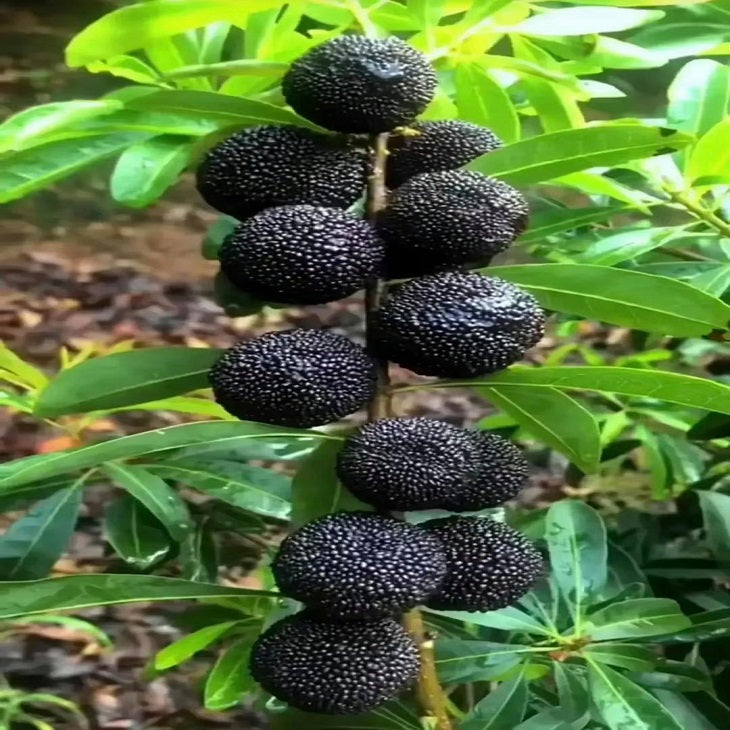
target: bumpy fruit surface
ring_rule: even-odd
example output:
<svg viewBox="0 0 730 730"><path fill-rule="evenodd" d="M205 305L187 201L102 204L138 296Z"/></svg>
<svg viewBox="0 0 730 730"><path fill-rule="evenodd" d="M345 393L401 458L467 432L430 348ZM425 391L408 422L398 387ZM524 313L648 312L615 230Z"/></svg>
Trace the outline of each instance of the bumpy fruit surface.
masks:
<svg viewBox="0 0 730 730"><path fill-rule="evenodd" d="M435 72L424 55L398 38L372 39L357 35L344 35L319 45L294 62L283 78L282 89L286 100L297 113L323 127L334 131L350 133L380 133L408 123L424 110L433 97L436 85Z"/></svg>
<svg viewBox="0 0 730 730"><path fill-rule="evenodd" d="M271 332L238 344L224 353L211 369L209 377L216 401L231 414L241 419L292 427L310 427L335 421L357 410L374 396L377 378L375 361L358 345L344 337L327 331L294 329L280 332Z"/></svg>
<svg viewBox="0 0 730 730"><path fill-rule="evenodd" d="M224 242L220 251L221 268L227 278L243 291L266 301L293 304L320 304L344 298L363 288L380 274L384 255L384 246L372 227L365 221L344 210L306 205L271 207L239 225Z"/></svg>
<svg viewBox="0 0 730 730"><path fill-rule="evenodd" d="M435 121L414 122L405 133L391 135L388 144L389 154L387 162L386 183L389 188L398 187L412 177L421 173L451 170L464 166L475 159L502 146L502 141L490 130L470 122L459 120L441 120Z"/></svg>
<svg viewBox="0 0 730 730"><path fill-rule="evenodd" d="M373 316L369 335L371 348L377 356L397 363L421 375L460 378L474 377L502 370L523 357L524 353L541 339L544 328L544 316L534 297L509 282L475 273L447 272L412 280L392 289L381 308Z"/></svg>
<svg viewBox="0 0 730 730"><path fill-rule="evenodd" d="M283 542L271 568L281 593L306 603L308 607L329 616L345 620L377 618L386 615L396 615L424 602L438 587L445 577L445 561L439 540L409 524L383 515L365 512L341 512L326 516L305 525Z"/></svg>
<svg viewBox="0 0 730 730"><path fill-rule="evenodd" d="M252 650L250 664L251 674L266 691L297 709L326 714L350 714L366 712L394 698L414 680L419 666L418 650L409 635L395 620L387 618L372 622L337 622L301 613L276 623L260 636Z"/></svg>
<svg viewBox="0 0 730 730"><path fill-rule="evenodd" d="M476 172L456 170L420 174L414 177L393 192L378 219L378 230L386 245L388 278L402 278L462 267L488 263L494 255L506 249L523 231L527 223L528 209L525 199L518 191L505 183Z"/></svg>
<svg viewBox="0 0 730 730"><path fill-rule="evenodd" d="M197 188L204 200L218 211L242 220L268 207L303 203L330 207L347 208L361 196L366 183L367 159L363 152L337 139L302 128L290 126L259 126L246 129L233 135L209 150L197 172Z"/></svg>
<svg viewBox="0 0 730 730"><path fill-rule="evenodd" d="M491 433L466 429L441 421L419 417L386 419L367 424L348 440L338 459L338 476L345 487L359 499L380 509L400 511L438 509L460 512L475 511L499 505L515 496L524 485L529 465L520 450L508 441Z"/></svg>
<svg viewBox="0 0 730 730"><path fill-rule="evenodd" d="M490 611L500 609L513 604L528 591L543 571L543 562L539 552L525 536L505 524L484 518L455 516L450 518L429 521L422 524L421 528L440 539L444 546L448 564L447 577L441 587L428 601L428 607L440 610L475 611Z"/></svg>

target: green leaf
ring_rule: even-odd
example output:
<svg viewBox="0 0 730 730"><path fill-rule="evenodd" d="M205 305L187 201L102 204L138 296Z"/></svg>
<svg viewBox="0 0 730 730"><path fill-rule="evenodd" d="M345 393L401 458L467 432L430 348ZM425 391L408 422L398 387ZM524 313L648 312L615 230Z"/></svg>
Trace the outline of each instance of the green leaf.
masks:
<svg viewBox="0 0 730 730"><path fill-rule="evenodd" d="M183 637L159 651L154 658L154 666L156 670L162 671L186 662L196 654L220 639L228 633L230 629L237 625L237 620L208 626Z"/></svg>
<svg viewBox="0 0 730 730"><path fill-rule="evenodd" d="M653 636L680 631L690 626L691 622L681 611L678 604L673 600L661 598L639 598L609 605L590 615L587 620L585 630L594 641L602 641Z"/></svg>
<svg viewBox="0 0 730 730"><path fill-rule="evenodd" d="M222 350L210 348L161 347L126 351L88 360L76 366L61 372L41 393L36 403L35 414L42 417L56 417L62 415L129 406L182 394L208 386L207 374L214 362L221 357Z"/></svg>
<svg viewBox="0 0 730 730"><path fill-rule="evenodd" d="M573 209L560 208L551 210L532 216L529 228L519 239L520 244L543 243L547 237L588 226L592 224L605 221L625 210L624 206L603 206Z"/></svg>
<svg viewBox="0 0 730 730"><path fill-rule="evenodd" d="M533 652L531 647L517 644L500 644L491 642L472 640L462 640L443 638L436 642L437 667L440 680L444 684L462 683L491 680L503 674L517 665Z"/></svg>
<svg viewBox="0 0 730 730"><path fill-rule="evenodd" d="M0 203L5 203L28 195L72 174L85 167L107 158L141 140L140 134L129 134L119 133L58 140L5 156L0 158Z"/></svg>
<svg viewBox="0 0 730 730"><path fill-rule="evenodd" d="M145 47L153 41L218 21L228 21L240 27L248 14L278 6L278 0L246 0L245 7L237 0L151 0L144 2L125 6L106 14L83 30L73 38L66 48L66 63L73 68L90 62Z"/></svg>
<svg viewBox="0 0 730 730"><path fill-rule="evenodd" d="M527 683L523 672L516 678L502 684L479 702L471 713L460 723L460 730L513 730L523 719L527 705L528 693Z"/></svg>
<svg viewBox="0 0 730 730"><path fill-rule="evenodd" d="M494 388L487 387L482 389L486 397L527 431L547 445L564 454L585 473L592 473L597 471L600 461L601 449L600 434L596 420L590 412L575 400L559 390L524 386Z"/></svg>
<svg viewBox="0 0 730 730"><path fill-rule="evenodd" d="M290 65L282 62L247 58L208 64L199 64L179 67L164 74L165 78L170 79L189 78L211 76L226 76L249 75L257 76L261 75L268 76L275 76L282 75Z"/></svg>
<svg viewBox="0 0 730 730"><path fill-rule="evenodd" d="M335 471L336 459L342 448L342 442L325 442L312 452L301 464L293 480L292 487L292 523L296 528L318 517L338 511L370 510L371 508L355 498L340 484Z"/></svg>
<svg viewBox="0 0 730 730"><path fill-rule="evenodd" d="M108 58L104 61L92 61L86 65L86 70L91 73L108 73L114 76L132 81L139 84L152 85L158 85L162 83L155 69L141 59L128 55L122 54Z"/></svg>
<svg viewBox="0 0 730 730"><path fill-rule="evenodd" d="M29 108L12 116L0 125L0 152L17 151L36 145L39 138L50 136L59 131L74 127L78 123L107 114L121 108L121 102L113 99L101 99L97 100L79 100L50 103Z"/></svg>
<svg viewBox="0 0 730 730"><path fill-rule="evenodd" d="M468 165L470 169L500 178L513 185L522 186L550 180L561 176L599 166L613 166L652 155L669 153L684 147L694 141L690 135L676 130L633 123L606 123L540 135L511 144L482 156Z"/></svg>
<svg viewBox="0 0 730 730"><path fill-rule="evenodd" d="M700 419L688 430L686 435L688 439L697 440L710 440L730 437L730 419L727 415L719 413L710 413Z"/></svg>
<svg viewBox="0 0 730 730"><path fill-rule="evenodd" d="M307 127L320 130L321 128L305 120L289 109L254 99L231 96L213 92L197 90L160 90L130 100L126 105L132 109L171 112L181 115L221 120L231 125L241 126L263 124L288 124Z"/></svg>
<svg viewBox="0 0 730 730"><path fill-rule="evenodd" d="M514 142L520 138L520 124L518 114L507 92L477 63L462 63L457 66L454 76L458 114L461 119L475 123L493 130L496 135L506 143Z"/></svg>
<svg viewBox="0 0 730 730"><path fill-rule="evenodd" d="M660 11L623 9L617 8L594 8L589 12L578 7L544 11L534 15L509 29L513 32L535 36L568 36L615 32L634 28L664 18L664 13Z"/></svg>
<svg viewBox="0 0 730 730"><path fill-rule="evenodd" d="M730 150L727 144L728 135L730 135L730 118L716 124L701 137L689 154L687 166L687 175L690 181L709 176L720 175L727 172L730 167Z"/></svg>
<svg viewBox="0 0 730 730"><path fill-rule="evenodd" d="M637 32L628 40L660 55L669 60L684 57L694 57L719 45L726 41L728 37L727 26L721 23L706 23L696 21L692 22L666 22L652 25Z"/></svg>
<svg viewBox="0 0 730 730"><path fill-rule="evenodd" d="M676 229L671 227L663 228L652 227L643 229L629 229L607 235L590 244L574 258L577 262L605 266L613 266L619 263L637 258L642 255L669 243L676 234Z"/></svg>
<svg viewBox="0 0 730 730"><path fill-rule="evenodd" d="M632 644L614 643L606 642L598 644L590 644L583 649L582 653L587 659L596 661L601 664L616 666L633 671L649 671L654 668L657 658L651 648Z"/></svg>
<svg viewBox="0 0 730 730"><path fill-rule="evenodd" d="M106 539L120 557L131 566L141 571L145 570L162 560L168 553L171 546L168 534L156 518L137 500L129 495L124 495L109 504L105 510L104 521L104 532Z"/></svg>
<svg viewBox="0 0 730 730"><path fill-rule="evenodd" d="M515 730L572 730L572 726L566 719L566 714L561 708L555 707L540 712L515 727Z"/></svg>
<svg viewBox="0 0 730 730"><path fill-rule="evenodd" d="M39 389L44 387L47 383L48 379L42 371L28 363L7 347L4 343L0 342L0 368L9 371L18 377L21 381L34 389Z"/></svg>
<svg viewBox="0 0 730 730"><path fill-rule="evenodd" d="M131 146L119 157L111 178L111 194L114 199L131 207L145 207L158 199L171 186L175 183L188 164L192 148L191 142L186 138L171 136L161 136Z"/></svg>
<svg viewBox="0 0 730 730"><path fill-rule="evenodd" d="M583 673L578 673L575 666L565 664L561 662L553 662L552 667L560 707L566 714L575 727L583 727L582 719L587 719L590 712L590 700Z"/></svg>
<svg viewBox="0 0 730 730"><path fill-rule="evenodd" d="M217 261L219 256L219 252L223 242L234 230L238 224L238 221L231 217L223 215L218 218L208 229L202 244L201 249L202 256L207 260Z"/></svg>
<svg viewBox="0 0 730 730"><path fill-rule="evenodd" d="M730 70L725 66L711 59L697 59L691 61L682 67L670 85L668 92L669 103L667 113L668 123L677 128L699 136L724 119L730 107Z"/></svg>
<svg viewBox="0 0 730 730"><path fill-rule="evenodd" d="M709 675L700 669L680 661L664 660L659 663L654 671L633 672L628 676L631 680L644 687L651 689L667 689L686 692L694 692L706 690L712 690L712 681Z"/></svg>
<svg viewBox="0 0 730 730"><path fill-rule="evenodd" d="M725 494L713 491L697 490L704 521L708 542L713 553L718 560L724 563L730 563L730 496Z"/></svg>
<svg viewBox="0 0 730 730"><path fill-rule="evenodd" d="M288 519L291 509L291 478L271 470L225 459L195 460L191 459L187 460L182 459L168 465L164 463L148 464L144 467L165 479L175 480L242 509L262 515L279 519Z"/></svg>
<svg viewBox="0 0 730 730"><path fill-rule="evenodd" d="M35 505L27 514L14 522L0 538L0 575L3 580L31 580L45 577L66 548L75 528L76 521L82 498L81 479L72 485L56 493Z"/></svg>
<svg viewBox="0 0 730 730"><path fill-rule="evenodd" d="M474 613L459 611L442 611L428 610L428 612L454 620L504 631L539 634L548 636L552 633L541 623L537 619L515 607L507 607L507 608L489 612L478 612Z"/></svg>
<svg viewBox="0 0 730 730"><path fill-rule="evenodd" d="M592 698L602 719L611 730L666 730L683 730L682 726L678 725L673 716L651 694L617 672L607 667L591 661L588 668L589 685Z"/></svg>
<svg viewBox="0 0 730 730"><path fill-rule="evenodd" d="M178 425L123 437L75 449L17 460L8 472L0 471L0 495L6 489L122 458L134 458L147 454L188 446L199 448L204 443L208 449L242 449L248 440L269 440L278 447L283 441L304 439L310 441L319 439L340 441L339 437L318 432L281 428L258 423L241 421L237 422L205 422Z"/></svg>
<svg viewBox="0 0 730 730"><path fill-rule="evenodd" d="M246 636L237 640L224 650L208 676L206 681L204 695L204 703L207 710L221 711L239 703L243 695L253 687L254 683L249 671L249 658L253 644L257 637L255 631Z"/></svg>
<svg viewBox="0 0 730 730"><path fill-rule="evenodd" d="M130 465L114 463L107 463L103 467L108 476L116 484L122 487L132 496L143 504L164 526L172 538L177 541L185 539L191 528L190 515L186 504L177 492L168 485L163 479L141 467Z"/></svg>
<svg viewBox="0 0 730 730"><path fill-rule="evenodd" d="M607 541L605 524L599 514L585 503L573 500L563 500L550 506L546 518L546 538L549 550L552 574L563 595L575 608L575 620L578 625L582 609L603 587L607 580Z"/></svg>
<svg viewBox="0 0 730 730"><path fill-rule="evenodd" d="M4 620L52 611L70 610L74 611L96 606L152 601L226 598L229 602L237 601L243 611L249 606L254 607L263 598L276 598L278 594L268 592L199 583L178 579L155 576L125 574L121 575L108 574L92 575L86 574L28 582L24 581L3 583L3 600L0 606L0 620Z"/></svg>
<svg viewBox="0 0 730 730"><path fill-rule="evenodd" d="M141 132L158 135L174 135L194 137L203 137L215 132L221 127L221 121L214 116L209 119L203 116L192 118L188 116L162 112L158 113L150 110L143 111L128 109L111 113L99 119L87 123L85 127L89 133L105 133L123 131L130 131ZM145 138L140 134L140 139ZM146 93L151 93L148 89Z"/></svg>
<svg viewBox="0 0 730 730"><path fill-rule="evenodd" d="M216 539L216 533L212 521L206 519L202 519L194 524L194 528L180 545L180 553L181 577L198 582L213 582L217 580L219 571L219 564L218 545ZM257 518L246 515L247 524L243 525L241 519L236 520L236 530L240 534L250 531L255 532L259 531L259 524L249 531L249 524ZM261 530L265 526L261 524Z"/></svg>
<svg viewBox="0 0 730 730"><path fill-rule="evenodd" d="M496 266L481 271L506 279L528 290L547 308L635 329L680 337L705 335L714 329L726 329L730 320L730 307L722 301L680 281L644 273L584 264L526 264L513 266Z"/></svg>
<svg viewBox="0 0 730 730"><path fill-rule="evenodd" d="M730 712L725 721L718 725L714 724L693 704L691 700L674 691L656 689L651 692L673 716L682 727L694 730L720 730L730 722ZM698 694L694 693L690 697L694 699Z"/></svg>

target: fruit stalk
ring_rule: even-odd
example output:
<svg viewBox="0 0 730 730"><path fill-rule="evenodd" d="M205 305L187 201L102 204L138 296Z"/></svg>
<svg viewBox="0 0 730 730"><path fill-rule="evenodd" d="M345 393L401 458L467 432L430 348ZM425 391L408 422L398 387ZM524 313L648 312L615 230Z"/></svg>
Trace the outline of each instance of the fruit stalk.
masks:
<svg viewBox="0 0 730 730"><path fill-rule="evenodd" d="M433 725L434 730L453 730L447 709L446 697L439 682L436 669L433 638L428 635L421 612L415 608L404 616L403 624L418 646L420 658L420 667L415 692L422 713ZM368 182L366 201L366 218L374 224L379 212L386 204L385 170L387 162L388 132L371 136L372 149L371 172ZM378 364L378 389L368 408L368 422L392 416L390 389L387 360L381 360ZM370 282L365 291L366 325L368 329L373 313L378 309L386 291L385 280L379 279Z"/></svg>

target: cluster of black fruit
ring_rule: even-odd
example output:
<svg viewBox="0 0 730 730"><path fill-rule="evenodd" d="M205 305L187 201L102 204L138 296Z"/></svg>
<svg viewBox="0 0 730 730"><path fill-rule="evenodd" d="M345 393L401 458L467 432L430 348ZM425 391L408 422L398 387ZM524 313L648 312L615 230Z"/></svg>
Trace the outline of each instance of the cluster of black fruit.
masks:
<svg viewBox="0 0 730 730"><path fill-rule="evenodd" d="M526 227L527 207L522 195L503 182L457 168L501 145L491 131L460 121L413 122L434 96L437 76L425 57L400 40L344 36L316 47L293 64L283 80L284 97L296 113L338 134L322 134L291 126L261 126L238 133L210 150L198 173L198 188L210 205L242 221L220 248L221 271L233 285L268 302L299 304L323 303L346 297L382 278L411 280L394 286L369 321L367 349L324 329L271 332L232 347L212 368L210 378L217 401L236 417L284 426L311 427L333 422L359 409L376 394L378 359L393 361L423 376L474 377L498 371L517 361L543 334L544 317L534 298L506 281L467 271L507 248ZM418 605L441 610L490 611L510 605L526 592L543 567L538 551L520 534L500 522L460 515L412 525L393 514L417 510L477 511L496 506L515 496L527 477L527 463L517 448L500 437L425 418L391 418L369 423L347 441L336 466L341 483L377 512L339 512L306 524L283 542L272 568L281 593L302 602L306 609L269 627L252 650L251 673L271 694L299 709L327 713L360 713L389 700L412 681L419 667L419 649L397 619ZM361 198L371 169L373 136L389 132L386 174L387 202L374 221L349 212Z"/></svg>

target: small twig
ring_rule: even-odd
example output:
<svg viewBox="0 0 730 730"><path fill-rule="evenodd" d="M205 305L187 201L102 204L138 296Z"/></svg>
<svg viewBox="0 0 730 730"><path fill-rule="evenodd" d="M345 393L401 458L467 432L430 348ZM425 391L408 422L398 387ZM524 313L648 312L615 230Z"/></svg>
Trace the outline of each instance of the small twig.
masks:
<svg viewBox="0 0 730 730"><path fill-rule="evenodd" d="M697 218L716 230L726 237L730 237L730 223L726 222L711 210L703 205L700 201L696 200L683 191L679 191L665 187L664 191L672 201L680 205Z"/></svg>
<svg viewBox="0 0 730 730"><path fill-rule="evenodd" d="M447 707L447 699L439 682L436 669L433 638L427 634L421 612L415 608L404 617L403 625L413 638L419 650L420 666L415 692L423 717L434 723L434 730L453 730ZM379 211L386 205L387 193L385 181L388 133L372 136L372 168L368 184L366 204L366 217L372 224L376 221ZM388 374L388 362L380 360L378 364L378 389L368 408L368 422L391 416L391 391ZM365 296L366 322L368 333L373 314L377 311L386 292L386 284L382 279L371 281L366 289ZM391 513L393 517L403 519L401 514Z"/></svg>

